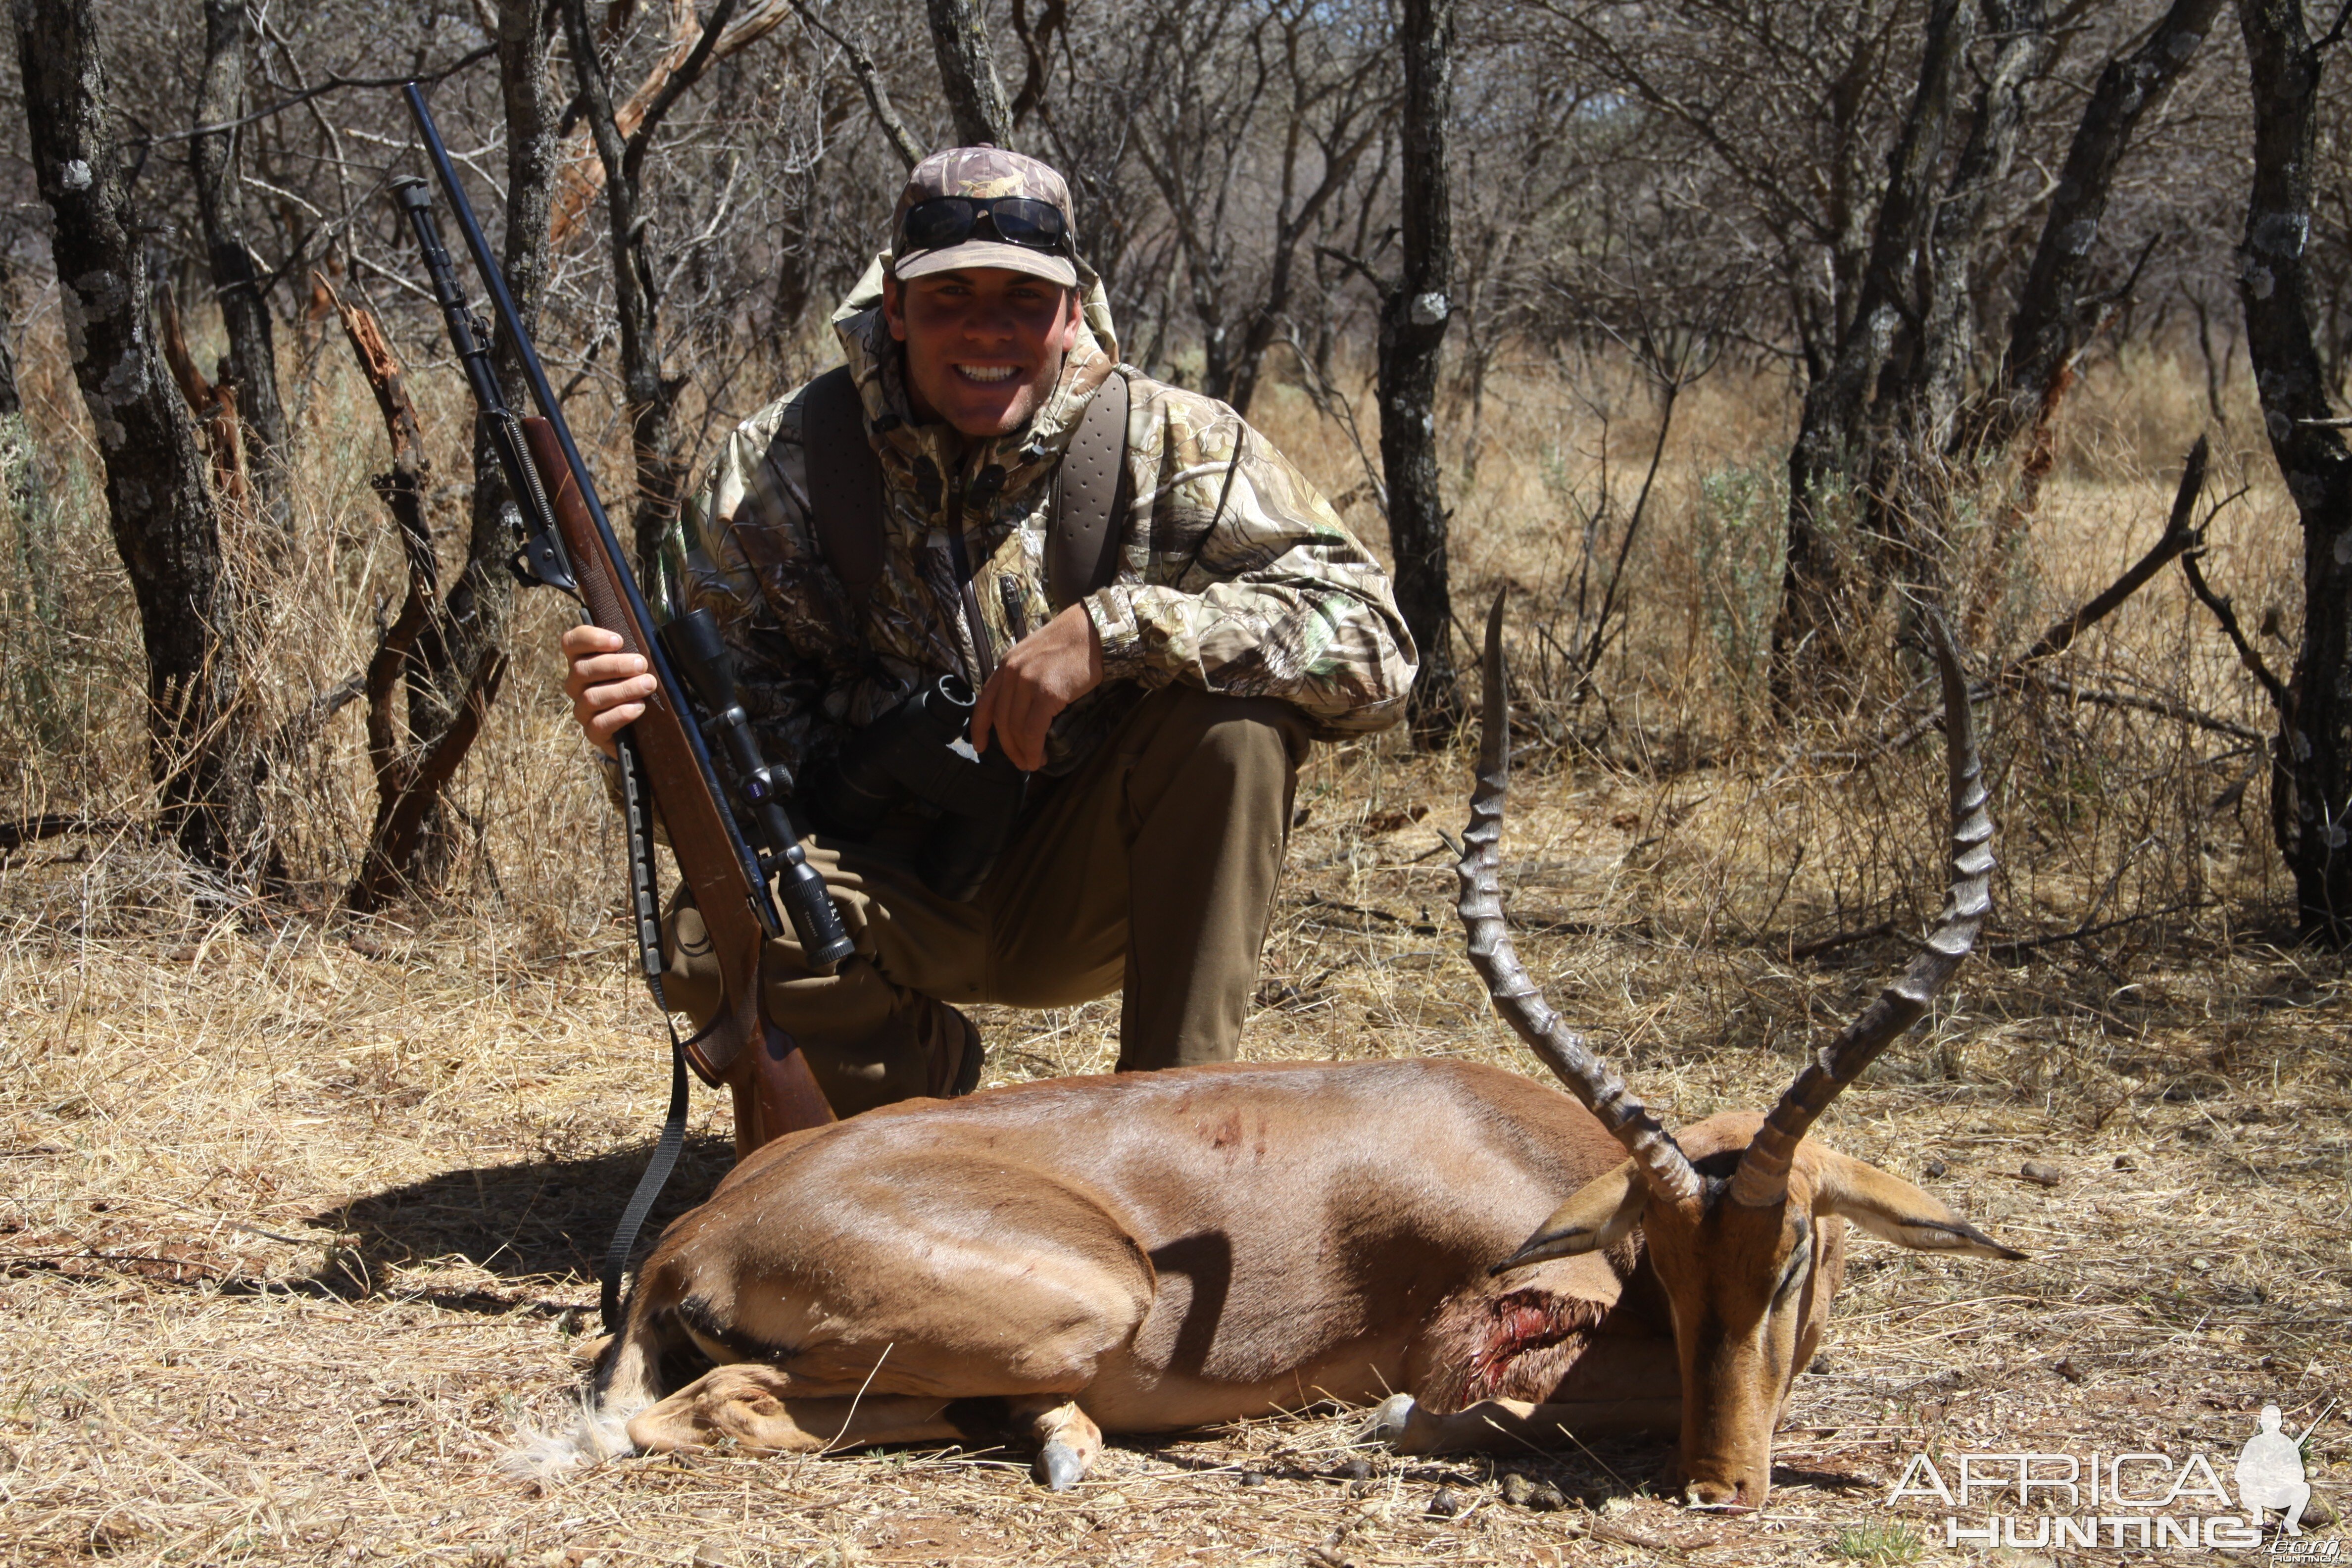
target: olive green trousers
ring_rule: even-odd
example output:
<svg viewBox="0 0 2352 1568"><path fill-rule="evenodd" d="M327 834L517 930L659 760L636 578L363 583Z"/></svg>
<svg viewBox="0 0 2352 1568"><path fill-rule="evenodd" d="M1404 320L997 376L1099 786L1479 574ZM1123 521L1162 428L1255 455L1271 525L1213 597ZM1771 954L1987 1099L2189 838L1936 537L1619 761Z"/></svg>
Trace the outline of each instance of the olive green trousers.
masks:
<svg viewBox="0 0 2352 1568"><path fill-rule="evenodd" d="M979 1066L977 1037L951 1005L971 1003L1061 1007L1121 991L1120 1071L1230 1060L1250 1004L1291 817L1296 772L1308 743L1303 716L1280 700L1218 696L1179 685L1148 695L1103 744L1066 778L1038 781L1024 828L971 903L950 902L929 890L913 871L910 850L812 839L807 858L824 879L857 952L833 976L812 975L791 937L771 941L763 959L768 1016L795 1038L838 1114L968 1088ZM699 1022L718 1005L720 984L699 913L681 896L667 919L667 995Z"/></svg>

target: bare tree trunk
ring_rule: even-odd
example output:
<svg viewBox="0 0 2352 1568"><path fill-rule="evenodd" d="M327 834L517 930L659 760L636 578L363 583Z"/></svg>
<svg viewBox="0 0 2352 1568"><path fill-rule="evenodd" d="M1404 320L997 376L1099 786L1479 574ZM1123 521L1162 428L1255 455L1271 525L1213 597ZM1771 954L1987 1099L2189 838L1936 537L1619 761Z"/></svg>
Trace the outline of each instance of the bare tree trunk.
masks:
<svg viewBox="0 0 2352 1568"><path fill-rule="evenodd" d="M248 472L257 493L258 510L282 538L291 526L285 472L287 428L276 372L272 322L244 231L238 174L240 132L226 131L192 139L189 156L200 225L229 349L215 379L230 385L248 440ZM244 0L205 0L205 57L193 116L198 126L223 124L239 118L248 48Z"/></svg>
<svg viewBox="0 0 2352 1568"><path fill-rule="evenodd" d="M251 516L252 492L234 387L226 384L213 384L198 370L186 342L174 290L166 283L156 289L158 324L163 355L194 417L212 458L212 494L233 521Z"/></svg>
<svg viewBox="0 0 2352 1568"><path fill-rule="evenodd" d="M21 421L23 403L16 365L13 269L5 254L0 254L0 420Z"/></svg>
<svg viewBox="0 0 2352 1568"><path fill-rule="evenodd" d="M1978 580L1987 590L1965 607L1964 626L1973 632L1990 609L1990 590L2006 575L1998 566L2012 552L2037 507L2042 487L2056 464L2055 417L2073 382L2075 361L2111 304L2089 296L2091 258L2107 195L2137 125L2192 62L2221 0L2176 0L2170 11L2132 55L2109 59L2083 111L2011 322L2010 340L1987 387L1924 433L1960 467L1969 467L2026 438L2026 449L1983 547L1996 566Z"/></svg>
<svg viewBox="0 0 2352 1568"><path fill-rule="evenodd" d="M1790 460L1784 586L1773 634L1771 686L1776 705L1790 706L1806 683L1802 668L1842 665L1840 640L1847 595L1842 534L1859 533L1861 481L1870 469L1866 420L1873 386L1904 323L1913 262L1927 238L1937 203L1932 182L1949 125L1955 89L1975 32L1975 0L1933 0L1917 85L1894 151L1853 310L1825 374L1809 384Z"/></svg>
<svg viewBox="0 0 2352 1568"><path fill-rule="evenodd" d="M1948 446L1960 410L1976 350L1971 262L1983 238L1992 193L2010 170L2026 114L2028 89L2047 72L2056 49L2042 0L1984 0L1985 22L2000 41L1979 88L1972 126L1932 225L1930 256L1932 274L1911 398L1912 430L1922 459Z"/></svg>
<svg viewBox="0 0 2352 1568"><path fill-rule="evenodd" d="M428 741L402 734L395 698L403 682L415 680L419 646L441 637L436 562L425 504L430 468L415 409L405 388L404 373L371 311L335 298L334 302L357 362L375 393L393 447L393 467L370 479L394 516L407 568L407 590L398 616L380 636L364 674L369 760L377 787L377 806L362 867L345 895L347 906L362 912L376 910L413 886L412 872L424 856L424 841L448 781L479 734L481 721L497 695L508 661L500 652L485 663L461 700L457 717Z"/></svg>
<svg viewBox="0 0 2352 1568"><path fill-rule="evenodd" d="M2183 292L2197 321L2198 341L2204 374L2206 399L2209 414L2217 426L2227 429L2229 419L2223 401L2223 386L2227 379L2230 362L2234 359L2234 343L2227 354L2217 357L2214 348L2211 320L2212 308L2200 292L2184 288Z"/></svg>
<svg viewBox="0 0 2352 1568"><path fill-rule="evenodd" d="M2303 929L2311 937L2339 947L2352 942L2352 459L2338 431L2328 426L2327 384L2315 341L2307 246L2312 228L2315 126L2323 58L2305 30L2300 0L2238 0L2249 60L2253 111L2253 177L2240 258L2240 290L2246 315L2250 355L2273 456L2297 508L2304 534L2305 621L2273 760L2273 835L2294 881Z"/></svg>
<svg viewBox="0 0 2352 1568"><path fill-rule="evenodd" d="M165 828L194 860L243 877L256 867L263 838L250 715L240 694L236 642L242 607L223 562L217 517L205 478L207 458L178 392L163 370L152 332L149 271L108 102L108 88L93 0L15 0L14 14L34 169L54 220L51 240L76 374L101 451L112 533L134 590L149 669L151 756Z"/></svg>
<svg viewBox="0 0 2352 1568"><path fill-rule="evenodd" d="M536 333L544 285L553 174L557 165L559 103L550 89L548 0L497 0L498 45L507 133L507 183L501 267L525 331ZM471 628L466 635L474 647L502 641L515 588L505 563L520 543L520 521L487 433L477 429L473 522L464 577L450 600L453 613ZM496 335L491 354L502 393L511 406L528 405L519 353L502 332Z"/></svg>
<svg viewBox="0 0 2352 1568"><path fill-rule="evenodd" d="M614 106L614 121L624 136L634 134L650 106L665 98L676 101L673 79L679 67L704 45L704 32L688 0L672 0L668 46L645 78ZM593 157L593 136L572 125L567 110L565 144L558 151L549 226L551 241L562 247L602 187L604 165ZM698 76L712 63L745 50L772 33L796 7L788 0L744 0L731 10L730 25L715 39L697 70ZM625 29L631 4L610 6L599 33L611 37ZM846 43L842 36L814 20L814 14L799 5L803 18L838 42ZM870 73L871 65L853 45L848 51L862 75ZM542 6L542 16L554 15Z"/></svg>
<svg viewBox="0 0 2352 1568"><path fill-rule="evenodd" d="M1442 500L1433 409L1442 349L1451 313L1451 209L1445 159L1454 21L1454 0L1403 0L1400 33L1405 84L1402 113L1402 275L1381 306L1377 374L1381 450L1398 605L1419 651L1420 664L1407 710L1415 745L1426 749L1447 743L1461 718L1461 696L1452 658L1447 513Z"/></svg>
<svg viewBox="0 0 2352 1568"><path fill-rule="evenodd" d="M688 461L677 438L673 412L688 377L663 375L655 274L641 216L645 161L667 111L701 77L735 8L737 0L718 0L693 49L667 80L634 131L623 136L584 0L564 0L563 15L585 115L604 170L624 386L631 424L635 487L632 517L637 571L643 584L658 583L660 546L687 494Z"/></svg>
<svg viewBox="0 0 2352 1568"><path fill-rule="evenodd" d="M1984 27L1996 40L1992 59L1980 77L1969 132L1935 211L1923 257L1924 293L1905 347L1880 384L1881 415L1869 422L1867 480L1861 501L1874 593L1881 583L1899 581L1941 595L1945 523L1960 475L1944 462L1975 358L1977 321L1971 264L1983 241L1992 191L2007 174L2026 115L2028 89L2046 72L2056 47L2040 0L1980 0Z"/></svg>
<svg viewBox="0 0 2352 1568"><path fill-rule="evenodd" d="M959 143L1013 149L1013 118L996 68L978 0L926 0L943 87Z"/></svg>
<svg viewBox="0 0 2352 1568"><path fill-rule="evenodd" d="M2052 388L2082 347L2096 319L2085 297L2093 251L2116 174L2140 121L2163 100L2193 62L2221 0L2176 0L2168 14L2133 54L2108 61L2085 107L2053 195L2012 321L2009 343L1990 396L1962 426L1958 439L1979 451L2007 447L2027 425L2037 420Z"/></svg>

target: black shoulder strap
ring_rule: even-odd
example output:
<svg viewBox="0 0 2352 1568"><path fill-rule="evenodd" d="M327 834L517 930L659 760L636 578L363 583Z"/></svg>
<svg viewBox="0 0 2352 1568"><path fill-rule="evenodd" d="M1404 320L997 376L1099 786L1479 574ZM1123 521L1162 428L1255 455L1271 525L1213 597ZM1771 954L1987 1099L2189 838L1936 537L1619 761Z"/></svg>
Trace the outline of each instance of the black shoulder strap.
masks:
<svg viewBox="0 0 2352 1568"><path fill-rule="evenodd" d="M1065 606L1108 584L1116 574L1118 544L1124 531L1114 523L1126 469L1125 460L1130 396L1125 375L1114 370L1089 401L1055 474L1053 523L1046 548L1046 586L1050 603Z"/></svg>
<svg viewBox="0 0 2352 1568"><path fill-rule="evenodd" d="M883 555L882 479L880 464L866 432L862 400L847 365L816 377L804 395L803 435L814 528L821 552L846 588L852 605L863 605L881 574Z"/></svg>
<svg viewBox="0 0 2352 1568"><path fill-rule="evenodd" d="M667 1030L672 1050L672 1078L669 1104L663 1131L610 1241L600 1279L600 1313L605 1332L617 1335L625 1326L621 1283L643 1225L671 1175L682 1147L689 1109L687 1045L678 1036L664 993L659 902L659 868L655 853L656 825L655 805L634 733L625 729L616 739L625 823L626 826L632 896L642 971Z"/></svg>
<svg viewBox="0 0 2352 1568"><path fill-rule="evenodd" d="M881 466L866 435L862 401L845 365L815 378L804 395L803 436L814 529L820 549L855 604L863 604L881 574L883 545ZM1126 378L1115 370L1090 399L1056 472L1045 560L1049 601L1063 606L1107 584L1116 574L1120 528L1113 526L1124 489L1129 390Z"/></svg>

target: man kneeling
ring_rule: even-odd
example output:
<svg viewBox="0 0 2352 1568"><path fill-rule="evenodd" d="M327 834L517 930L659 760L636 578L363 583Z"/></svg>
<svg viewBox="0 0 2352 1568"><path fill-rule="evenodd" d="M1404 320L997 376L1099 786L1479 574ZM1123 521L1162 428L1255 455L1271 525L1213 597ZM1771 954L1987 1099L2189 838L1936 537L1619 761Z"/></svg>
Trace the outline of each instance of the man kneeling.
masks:
<svg viewBox="0 0 2352 1568"><path fill-rule="evenodd" d="M840 908L857 955L833 975L812 975L787 934L766 955L767 1015L797 1039L820 1085L843 1116L911 1096L967 1093L979 1080L982 1045L956 1003L1063 1006L1122 990L1121 1070L1230 1060L1248 1005L1289 826L1295 774L1309 741L1378 731L1400 717L1416 658L1383 572L1302 475L1227 405L1121 368L1104 289L1076 249L1066 184L1045 163L992 148L934 153L914 170L897 205L890 246L833 319L848 364L767 407L737 428L670 540L652 596L663 618L707 607L718 620L769 758L791 768L818 830L808 854ZM612 633L580 626L563 636L574 714L602 752L642 710L654 680ZM970 702L965 781L900 788L890 752ZM698 911L682 902L669 917L669 998L698 1016L716 1005L719 982Z"/></svg>

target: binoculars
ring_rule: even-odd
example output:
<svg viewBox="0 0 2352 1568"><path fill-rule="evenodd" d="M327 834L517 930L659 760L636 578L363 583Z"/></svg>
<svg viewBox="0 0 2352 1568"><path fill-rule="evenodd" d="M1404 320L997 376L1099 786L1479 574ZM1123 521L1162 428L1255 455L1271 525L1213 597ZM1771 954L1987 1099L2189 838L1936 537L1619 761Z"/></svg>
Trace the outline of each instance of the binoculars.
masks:
<svg viewBox="0 0 2352 1568"><path fill-rule="evenodd" d="M802 798L820 832L855 841L870 841L892 810L913 801L929 805L940 814L916 851L915 870L929 889L944 899L964 903L975 896L1017 830L1028 778L993 743L984 755L975 751L969 734L976 698L967 681L953 674L940 677L852 737L835 761L812 771Z"/></svg>

